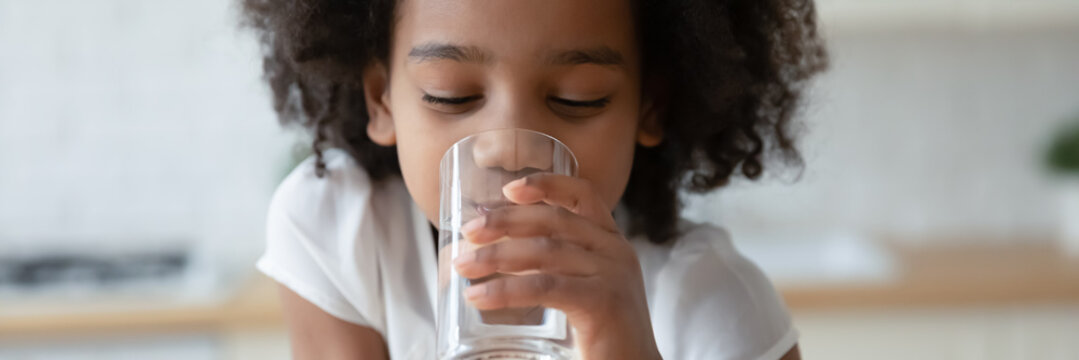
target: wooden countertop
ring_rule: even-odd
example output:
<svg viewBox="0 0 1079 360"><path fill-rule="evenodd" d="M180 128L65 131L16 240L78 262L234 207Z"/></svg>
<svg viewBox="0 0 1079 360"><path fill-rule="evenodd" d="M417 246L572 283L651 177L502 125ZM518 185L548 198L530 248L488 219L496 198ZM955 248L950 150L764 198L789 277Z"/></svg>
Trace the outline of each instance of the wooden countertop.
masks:
<svg viewBox="0 0 1079 360"><path fill-rule="evenodd" d="M54 301L26 303L0 302L0 338L15 336L30 336L124 332L133 333L146 331L163 332L216 331L248 327L283 326L275 283L259 273L237 290L233 296L217 302L189 303L159 299L159 303L150 303L145 299L104 299L85 301Z"/></svg>
<svg viewBox="0 0 1079 360"><path fill-rule="evenodd" d="M869 283L808 284L803 286L784 286L780 291L793 312L820 310L838 310L862 308L912 308L962 306L998 306L1040 304L1079 304L1079 257L1065 255L1054 246L1041 244L1007 245L954 245L923 248L889 246L898 261L899 275L892 281ZM283 326L275 283L262 275L256 275L232 297L224 301L199 305L147 306L144 301L125 306L123 301L111 301L107 304L79 303L79 311L72 311L72 303L24 304L0 302L0 337L119 332L217 331L247 327Z"/></svg>
<svg viewBox="0 0 1079 360"><path fill-rule="evenodd" d="M973 245L967 244L937 245L932 247L888 246L890 252L896 256L899 274L893 280L874 283L814 285L805 287L789 286L779 289L792 311L827 309L938 307L957 306L998 306L1040 304L1079 304L1079 256L1066 254L1050 241L1025 244Z"/></svg>

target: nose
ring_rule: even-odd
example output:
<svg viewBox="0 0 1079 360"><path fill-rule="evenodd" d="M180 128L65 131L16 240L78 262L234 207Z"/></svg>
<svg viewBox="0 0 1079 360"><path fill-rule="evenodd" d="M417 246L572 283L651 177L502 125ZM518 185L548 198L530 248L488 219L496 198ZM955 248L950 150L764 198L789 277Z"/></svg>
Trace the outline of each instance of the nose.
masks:
<svg viewBox="0 0 1079 360"><path fill-rule="evenodd" d="M472 149L474 162L479 168L498 169L515 173L528 170L535 171L551 171L554 148L554 141L547 137L536 132L525 130L503 130L488 131L478 134Z"/></svg>

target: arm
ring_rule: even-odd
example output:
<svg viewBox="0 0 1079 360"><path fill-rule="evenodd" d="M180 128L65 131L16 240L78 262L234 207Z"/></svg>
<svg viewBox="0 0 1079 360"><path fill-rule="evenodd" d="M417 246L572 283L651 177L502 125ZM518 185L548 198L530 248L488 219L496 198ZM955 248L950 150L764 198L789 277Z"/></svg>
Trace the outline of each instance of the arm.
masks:
<svg viewBox="0 0 1079 360"><path fill-rule="evenodd" d="M344 359L381 360L389 358L384 340L378 332L370 328L343 321L327 313L284 286L278 285L283 311L290 335L293 359L301 360L312 359Z"/></svg>

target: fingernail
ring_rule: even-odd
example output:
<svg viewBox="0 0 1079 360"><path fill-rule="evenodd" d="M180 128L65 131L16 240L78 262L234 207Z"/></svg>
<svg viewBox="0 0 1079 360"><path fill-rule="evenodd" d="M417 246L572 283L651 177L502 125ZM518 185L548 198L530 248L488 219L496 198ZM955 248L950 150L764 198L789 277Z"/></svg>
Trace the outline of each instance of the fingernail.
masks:
<svg viewBox="0 0 1079 360"><path fill-rule="evenodd" d="M513 191L522 187L527 184L526 183L527 178L522 177L516 180L514 180L508 183L504 186L504 189L508 191Z"/></svg>
<svg viewBox="0 0 1079 360"><path fill-rule="evenodd" d="M466 298L471 301L476 299L482 296L486 293L486 284L480 284L474 285L469 287L465 289L464 294Z"/></svg>
<svg viewBox="0 0 1079 360"><path fill-rule="evenodd" d="M509 198L514 199L519 202L528 202L537 201L542 199L546 196L543 191L535 187L527 186L527 177L518 179L506 184L503 189L503 194Z"/></svg>
<svg viewBox="0 0 1079 360"><path fill-rule="evenodd" d="M466 251L460 254L453 262L454 265L458 267L462 267L462 265L469 263L474 261L475 257L475 251Z"/></svg>
<svg viewBox="0 0 1079 360"><path fill-rule="evenodd" d="M462 233L466 235L473 235L485 226L486 217L481 216L468 222L461 228Z"/></svg>

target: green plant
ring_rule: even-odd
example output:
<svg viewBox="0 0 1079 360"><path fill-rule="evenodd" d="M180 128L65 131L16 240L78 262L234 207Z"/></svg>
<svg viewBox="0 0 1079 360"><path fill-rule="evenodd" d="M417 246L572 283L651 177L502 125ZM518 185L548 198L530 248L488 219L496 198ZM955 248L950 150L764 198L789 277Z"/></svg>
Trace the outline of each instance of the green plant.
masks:
<svg viewBox="0 0 1079 360"><path fill-rule="evenodd" d="M1075 174L1079 175L1079 118L1077 118L1066 126L1063 127L1061 131L1057 132L1049 147L1047 154L1047 163L1049 168L1055 172Z"/></svg>

